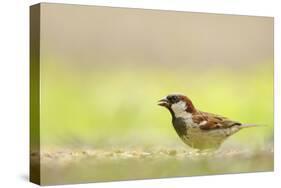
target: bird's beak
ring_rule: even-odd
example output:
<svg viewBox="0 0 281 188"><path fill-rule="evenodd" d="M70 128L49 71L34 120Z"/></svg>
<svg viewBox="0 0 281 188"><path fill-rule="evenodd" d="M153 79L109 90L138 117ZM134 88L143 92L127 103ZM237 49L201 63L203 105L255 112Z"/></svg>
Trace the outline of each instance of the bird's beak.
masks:
<svg viewBox="0 0 281 188"><path fill-rule="evenodd" d="M166 107L170 106L169 105L169 101L165 98L162 99L158 101L158 105Z"/></svg>

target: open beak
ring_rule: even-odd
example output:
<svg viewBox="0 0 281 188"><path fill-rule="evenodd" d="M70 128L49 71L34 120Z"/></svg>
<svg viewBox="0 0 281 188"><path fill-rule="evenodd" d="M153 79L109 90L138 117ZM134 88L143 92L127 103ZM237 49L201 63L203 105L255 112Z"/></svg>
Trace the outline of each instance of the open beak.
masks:
<svg viewBox="0 0 281 188"><path fill-rule="evenodd" d="M158 101L158 105L166 107L170 106L169 105L169 101L165 98L162 99Z"/></svg>

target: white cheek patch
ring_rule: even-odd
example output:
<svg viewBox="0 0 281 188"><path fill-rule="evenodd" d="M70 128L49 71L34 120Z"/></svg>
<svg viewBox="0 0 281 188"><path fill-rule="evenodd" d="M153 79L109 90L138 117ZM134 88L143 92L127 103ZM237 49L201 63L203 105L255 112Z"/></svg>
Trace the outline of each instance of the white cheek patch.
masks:
<svg viewBox="0 0 281 188"><path fill-rule="evenodd" d="M189 118L191 114L187 112L186 111L187 107L185 102L181 101L180 101L176 103L171 105L171 109L172 109L176 117L178 117Z"/></svg>
<svg viewBox="0 0 281 188"><path fill-rule="evenodd" d="M179 113L186 110L186 103L182 101L180 101L178 102L174 104L173 103L171 107L174 112L175 113Z"/></svg>

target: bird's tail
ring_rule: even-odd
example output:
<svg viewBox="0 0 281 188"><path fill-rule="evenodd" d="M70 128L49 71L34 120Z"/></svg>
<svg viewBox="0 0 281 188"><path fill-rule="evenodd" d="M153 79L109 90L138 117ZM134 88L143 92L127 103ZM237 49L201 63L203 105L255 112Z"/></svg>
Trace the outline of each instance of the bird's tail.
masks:
<svg viewBox="0 0 281 188"><path fill-rule="evenodd" d="M241 128L245 128L256 127L262 127L267 125L259 124L243 124L242 123Z"/></svg>

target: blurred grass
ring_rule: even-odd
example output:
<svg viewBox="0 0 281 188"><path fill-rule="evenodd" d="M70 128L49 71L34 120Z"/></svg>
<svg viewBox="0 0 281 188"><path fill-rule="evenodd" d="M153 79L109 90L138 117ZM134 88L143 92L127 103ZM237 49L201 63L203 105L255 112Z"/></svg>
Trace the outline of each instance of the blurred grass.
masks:
<svg viewBox="0 0 281 188"><path fill-rule="evenodd" d="M171 177L264 171L273 171L273 62L269 61L252 66L246 65L242 67L225 66L209 67L204 67L186 64L181 66L164 65L161 67L154 65L136 67L132 65L124 63L120 66L112 64L111 66L92 65L88 67L54 60L44 60L41 65L41 104L40 108L41 154L41 179L43 184L56 184L135 179ZM169 112L157 105L157 100L172 92L180 92L190 97L198 109L219 114L244 123L261 124L265 126L243 130L230 137L222 146L219 151L219 155L211 156L198 156L180 140L172 126ZM150 153L149 157L138 157L134 153ZM125 155L115 152L119 148L125 148ZM163 153L158 152L158 147L162 148Z"/></svg>
<svg viewBox="0 0 281 188"><path fill-rule="evenodd" d="M249 137L253 137L251 144L258 146L268 140L272 140L273 132L273 64L269 61L254 67L232 68L223 67L217 68L190 67L186 66L180 67L159 67L153 66L131 67L130 65L119 67L117 65L83 68L54 61L48 61L43 64L41 84L41 143L45 146L57 146L61 145L80 146L100 146L123 145L168 144L180 142L172 128L170 115L167 110L160 108L156 103L158 99L172 92L184 93L192 99L198 109L215 113L246 123L263 124L267 127L244 130L233 136L236 142L248 143Z"/></svg>

